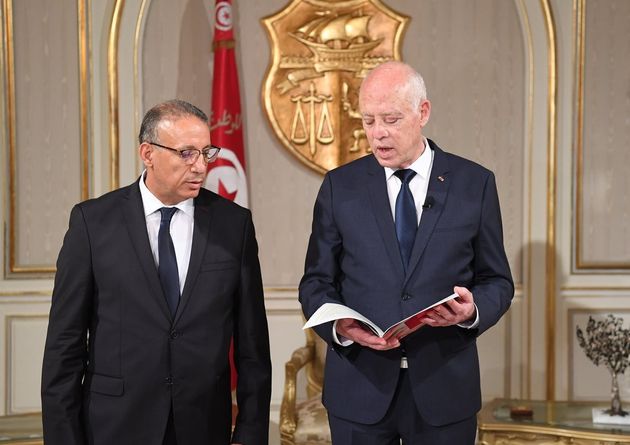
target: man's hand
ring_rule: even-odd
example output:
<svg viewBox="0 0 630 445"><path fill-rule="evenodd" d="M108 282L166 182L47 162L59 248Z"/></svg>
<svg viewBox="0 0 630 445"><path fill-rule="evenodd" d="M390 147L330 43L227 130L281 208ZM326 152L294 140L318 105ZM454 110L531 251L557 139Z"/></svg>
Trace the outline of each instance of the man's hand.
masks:
<svg viewBox="0 0 630 445"><path fill-rule="evenodd" d="M397 348L400 346L399 340L395 338L391 338L386 340L376 335L357 320L349 318L338 319L336 325L336 330L338 334L363 346L382 351Z"/></svg>
<svg viewBox="0 0 630 445"><path fill-rule="evenodd" d="M424 321L426 324L435 327L442 327L461 324L472 319L476 316L473 295L467 288L455 286L454 291L459 297L449 301L429 311Z"/></svg>

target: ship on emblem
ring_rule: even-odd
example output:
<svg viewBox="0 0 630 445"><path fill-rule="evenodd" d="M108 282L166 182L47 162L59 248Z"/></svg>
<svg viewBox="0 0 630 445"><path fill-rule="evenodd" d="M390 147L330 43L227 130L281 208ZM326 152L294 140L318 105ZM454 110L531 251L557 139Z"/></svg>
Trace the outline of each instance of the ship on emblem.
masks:
<svg viewBox="0 0 630 445"><path fill-rule="evenodd" d="M368 24L371 17L360 13L356 15L349 14L333 15L327 12L320 12L318 17L302 25L294 32L289 34L302 43L311 51L314 57L314 67L317 72L322 72L334 70L361 71L363 67L363 60L367 52L373 49L381 43L382 39L370 40L368 32Z"/></svg>

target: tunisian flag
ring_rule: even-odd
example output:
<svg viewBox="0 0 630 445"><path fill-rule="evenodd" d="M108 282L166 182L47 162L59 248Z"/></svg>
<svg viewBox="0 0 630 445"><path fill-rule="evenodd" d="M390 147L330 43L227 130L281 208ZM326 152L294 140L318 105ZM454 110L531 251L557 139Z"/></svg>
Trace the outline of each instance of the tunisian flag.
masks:
<svg viewBox="0 0 630 445"><path fill-rule="evenodd" d="M231 0L217 0L215 9L214 20L215 30L213 44L214 57L211 114L210 118L211 136L212 145L222 147L218 158L208 165L208 174L205 183L205 187L231 200L244 207L248 207L248 199L241 111L238 74L235 58L232 5ZM237 375L233 360L233 344L230 349L231 375L231 387L233 391L236 387Z"/></svg>
<svg viewBox="0 0 630 445"><path fill-rule="evenodd" d="M214 57L211 114L210 118L211 138L213 144L222 148L217 160L209 164L205 187L231 200L244 207L248 207L248 199L242 124L238 74L235 58L235 43L233 27L232 0L217 0L215 10L214 19L215 31L213 43Z"/></svg>

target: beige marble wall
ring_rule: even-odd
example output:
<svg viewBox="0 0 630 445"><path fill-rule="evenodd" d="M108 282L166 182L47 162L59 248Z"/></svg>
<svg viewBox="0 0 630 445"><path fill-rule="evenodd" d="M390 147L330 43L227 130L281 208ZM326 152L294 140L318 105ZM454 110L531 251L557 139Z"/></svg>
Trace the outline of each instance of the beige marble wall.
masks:
<svg viewBox="0 0 630 445"><path fill-rule="evenodd" d="M10 227L14 255L11 267L14 271L38 271L52 268L58 252L71 205L82 198L82 163L80 88L80 63L77 1L65 0L54 4L45 0L12 1L12 19L8 23L13 34L12 57L13 82L5 93L14 95L14 102L10 103L8 117L11 123L9 148L14 157L8 176L14 189L9 198L15 209Z"/></svg>
<svg viewBox="0 0 630 445"><path fill-rule="evenodd" d="M630 52L630 2L622 0L588 0L585 9L584 54L585 65L581 68L584 77L582 94L583 110L580 130L583 136L581 174L577 177L581 214L578 220L576 247L578 255L577 268L623 269L630 270L630 202L627 195L630 188L630 179L627 174L626 163L630 149L630 78L628 74L628 56Z"/></svg>
<svg viewBox="0 0 630 445"><path fill-rule="evenodd" d="M144 34L141 38L140 44L142 84L142 115L154 104L173 98L180 98L195 104L209 115L210 109L211 86L212 34L211 24L208 14L212 12L204 7L204 2L196 1L185 1L175 2L167 0L154 0L149 3L145 20Z"/></svg>

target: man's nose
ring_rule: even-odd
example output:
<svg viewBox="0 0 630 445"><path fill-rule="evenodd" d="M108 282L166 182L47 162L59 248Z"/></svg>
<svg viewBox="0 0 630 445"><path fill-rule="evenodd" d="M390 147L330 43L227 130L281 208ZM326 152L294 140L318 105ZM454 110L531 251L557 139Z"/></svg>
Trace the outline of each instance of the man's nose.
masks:
<svg viewBox="0 0 630 445"><path fill-rule="evenodd" d="M382 139L388 135L388 132L386 128L383 124L379 123L375 123L373 129L373 134L374 138L378 139Z"/></svg>
<svg viewBox="0 0 630 445"><path fill-rule="evenodd" d="M191 165L191 171L196 172L194 173L199 173L203 172L207 170L207 163L203 154L201 152L195 162Z"/></svg>

